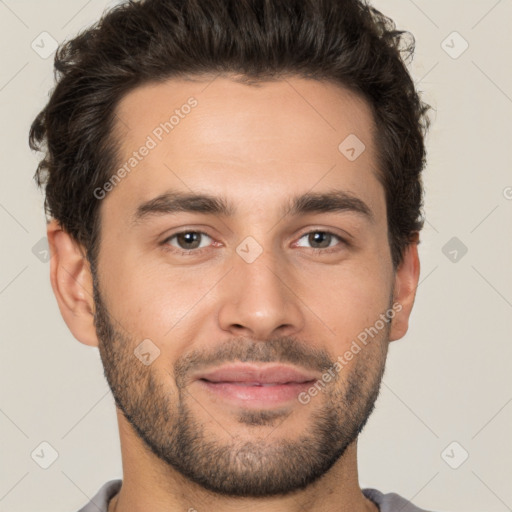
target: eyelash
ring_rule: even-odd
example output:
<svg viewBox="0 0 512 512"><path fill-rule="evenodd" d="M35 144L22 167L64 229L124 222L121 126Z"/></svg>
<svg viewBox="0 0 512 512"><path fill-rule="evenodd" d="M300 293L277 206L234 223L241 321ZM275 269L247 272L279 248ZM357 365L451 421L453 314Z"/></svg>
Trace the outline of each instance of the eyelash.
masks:
<svg viewBox="0 0 512 512"><path fill-rule="evenodd" d="M208 234L202 231L194 230L187 230L178 232L166 238L161 244L166 251L169 251L175 254L186 256L193 255L199 255L212 247L210 246L198 249L182 250L170 245L169 246L169 241L181 234L194 233L204 235L211 238ZM305 236L314 233L321 233L326 234L338 239L342 245L349 246L350 244L344 239L331 231L316 229L317 230L312 230L302 234L299 238L299 240ZM341 250L338 244L337 246L326 248L309 248L310 252L316 254L320 253L325 254L329 254Z"/></svg>

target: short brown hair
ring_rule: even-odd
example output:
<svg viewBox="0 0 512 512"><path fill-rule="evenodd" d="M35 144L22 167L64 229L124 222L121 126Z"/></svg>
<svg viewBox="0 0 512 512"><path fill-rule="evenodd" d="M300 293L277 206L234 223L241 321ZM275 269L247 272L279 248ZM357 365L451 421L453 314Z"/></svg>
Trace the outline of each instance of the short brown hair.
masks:
<svg viewBox="0 0 512 512"><path fill-rule="evenodd" d="M96 260L100 235L99 201L92 192L107 181L118 163L118 145L112 136L116 121L115 109L122 97L144 83L212 73L240 75L250 81L275 80L284 75L332 81L361 95L370 103L376 122L379 178L385 190L390 248L394 267L400 264L405 248L423 227L422 209L423 193L421 174L426 158L424 139L429 123L427 112L430 107L421 101L402 57L413 57L415 40L410 33L396 30L394 22L362 0L129 0L105 13L97 23L58 48L54 63L57 83L47 104L32 123L29 136L30 148L45 151L35 175L38 186L46 186L45 210L78 242L85 247L91 264Z"/></svg>

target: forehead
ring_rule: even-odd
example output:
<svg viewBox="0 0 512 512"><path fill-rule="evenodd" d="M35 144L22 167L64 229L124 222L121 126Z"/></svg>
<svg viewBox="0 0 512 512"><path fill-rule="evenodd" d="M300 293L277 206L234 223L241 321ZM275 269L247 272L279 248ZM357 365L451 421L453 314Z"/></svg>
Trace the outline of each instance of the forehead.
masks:
<svg viewBox="0 0 512 512"><path fill-rule="evenodd" d="M264 194L271 197L342 185L344 189L365 195L368 203L378 202L373 195L382 193L377 177L374 137L375 126L370 106L358 95L335 84L294 77L250 86L225 77L193 80L171 79L164 82L143 85L128 93L120 102L116 110L116 135L120 148L121 161L117 163L128 171L108 199L113 202L136 203L149 200L167 188L189 191L220 192L225 196L230 192L248 201Z"/></svg>

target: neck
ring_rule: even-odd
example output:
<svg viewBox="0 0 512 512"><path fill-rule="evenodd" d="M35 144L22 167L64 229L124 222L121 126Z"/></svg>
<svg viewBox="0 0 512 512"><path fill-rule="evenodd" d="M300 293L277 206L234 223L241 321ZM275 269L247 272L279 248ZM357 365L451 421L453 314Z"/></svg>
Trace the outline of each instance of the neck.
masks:
<svg viewBox="0 0 512 512"><path fill-rule="evenodd" d="M378 512L378 507L364 496L359 486L357 466L357 439L348 447L342 457L319 479L305 488L287 495L260 498L223 496L210 491L189 480L151 453L133 431L122 414L118 410L118 416L123 466L123 481L120 491L109 503L108 512L141 512L145 511L160 512L214 510L220 512L232 512L236 510L250 510L256 512L302 512L306 509L310 512Z"/></svg>

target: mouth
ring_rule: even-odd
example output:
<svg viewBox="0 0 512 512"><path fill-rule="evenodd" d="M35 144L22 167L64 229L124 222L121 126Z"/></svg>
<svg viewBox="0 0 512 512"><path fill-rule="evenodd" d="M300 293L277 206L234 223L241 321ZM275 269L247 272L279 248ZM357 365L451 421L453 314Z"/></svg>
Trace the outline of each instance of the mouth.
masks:
<svg viewBox="0 0 512 512"><path fill-rule="evenodd" d="M309 372L294 367L281 365L271 365L259 366L244 364L237 364L223 367L198 375L195 380L201 387L211 395L242 407L261 408L276 406L297 399L297 396L315 382L316 376Z"/></svg>
<svg viewBox="0 0 512 512"><path fill-rule="evenodd" d="M246 382L228 381L224 382L220 381L210 381L207 379L199 379L212 384L230 384L242 386L261 386L265 387L272 386L278 386L292 384L299 384L312 382L314 381L295 382L277 383L255 382Z"/></svg>

